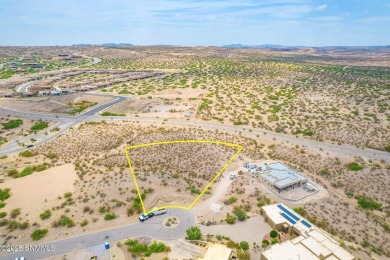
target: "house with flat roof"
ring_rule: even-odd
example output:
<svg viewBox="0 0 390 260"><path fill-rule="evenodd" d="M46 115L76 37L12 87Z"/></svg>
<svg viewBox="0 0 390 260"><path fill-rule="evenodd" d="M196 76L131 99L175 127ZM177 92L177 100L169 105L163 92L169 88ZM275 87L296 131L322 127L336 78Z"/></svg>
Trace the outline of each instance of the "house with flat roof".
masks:
<svg viewBox="0 0 390 260"><path fill-rule="evenodd" d="M316 260L352 260L357 259L345 249L338 244L328 233L312 224L308 221L281 203L277 204L269 205L261 207L261 213L264 217L266 222L274 229L284 233L296 236L295 238L272 246L261 254L261 260L276 260L280 259L299 260L305 259Z"/></svg>
<svg viewBox="0 0 390 260"><path fill-rule="evenodd" d="M288 191L293 189L302 187L306 187L308 179L304 176L294 171L282 163L277 162L275 163L267 164L263 164L258 168L262 168L262 172L260 175L261 182L273 190L280 194L280 193Z"/></svg>
<svg viewBox="0 0 390 260"><path fill-rule="evenodd" d="M281 203L277 204L274 204L261 207L260 214L264 217L265 221L274 229L290 235L298 236L303 233L309 233L312 229L312 224L307 220L303 218L298 214L288 208L288 207Z"/></svg>
<svg viewBox="0 0 390 260"><path fill-rule="evenodd" d="M210 242L207 248L207 249L203 255L196 260L217 260L215 259L222 260L229 260L233 259L233 250L229 248L226 245L211 243Z"/></svg>

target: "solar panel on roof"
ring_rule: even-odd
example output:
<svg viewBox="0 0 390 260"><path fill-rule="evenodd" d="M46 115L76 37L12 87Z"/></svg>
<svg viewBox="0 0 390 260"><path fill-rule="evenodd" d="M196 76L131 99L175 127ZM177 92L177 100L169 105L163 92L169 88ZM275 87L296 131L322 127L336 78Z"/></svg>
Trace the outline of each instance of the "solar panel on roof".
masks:
<svg viewBox="0 0 390 260"><path fill-rule="evenodd" d="M296 223L296 221L295 221L286 214L283 212L280 214L292 224L295 225Z"/></svg>
<svg viewBox="0 0 390 260"><path fill-rule="evenodd" d="M295 215L288 210L280 204L278 204L277 207L283 211L293 219L296 221L298 221L300 218Z"/></svg>
<svg viewBox="0 0 390 260"><path fill-rule="evenodd" d="M306 226L306 227L311 228L311 224L304 220L302 220L301 223Z"/></svg>

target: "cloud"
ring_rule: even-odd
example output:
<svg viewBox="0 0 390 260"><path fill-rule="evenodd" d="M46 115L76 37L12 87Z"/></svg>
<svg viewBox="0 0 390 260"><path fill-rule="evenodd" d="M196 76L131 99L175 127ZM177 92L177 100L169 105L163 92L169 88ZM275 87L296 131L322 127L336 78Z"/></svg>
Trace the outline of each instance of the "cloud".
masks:
<svg viewBox="0 0 390 260"><path fill-rule="evenodd" d="M323 22L335 22L340 21L344 19L344 17L340 16L321 16L317 17L311 18L312 21Z"/></svg>
<svg viewBox="0 0 390 260"><path fill-rule="evenodd" d="M375 23L390 22L390 16L372 16L374 17L369 17L357 20L359 21L357 22L368 23Z"/></svg>
<svg viewBox="0 0 390 260"><path fill-rule="evenodd" d="M327 5L325 4L323 4L319 6L314 9L316 11L322 11L326 9L327 7Z"/></svg>

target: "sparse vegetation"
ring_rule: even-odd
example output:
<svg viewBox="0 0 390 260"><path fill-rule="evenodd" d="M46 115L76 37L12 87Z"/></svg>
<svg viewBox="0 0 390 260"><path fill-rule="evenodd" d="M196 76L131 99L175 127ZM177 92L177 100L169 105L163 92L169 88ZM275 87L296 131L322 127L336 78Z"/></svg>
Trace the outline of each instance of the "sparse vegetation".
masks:
<svg viewBox="0 0 390 260"><path fill-rule="evenodd" d="M192 240L199 240L202 236L202 234L200 228L196 226L194 226L186 230L187 235L187 239Z"/></svg>
<svg viewBox="0 0 390 260"><path fill-rule="evenodd" d="M170 247L165 245L164 243L158 242L154 242L148 246L147 244L141 243L137 240L133 239L134 240L129 240L124 243L128 246L129 253L130 252L137 255L142 256L148 257L155 253L169 252L170 251Z"/></svg>
<svg viewBox="0 0 390 260"><path fill-rule="evenodd" d="M23 124L23 120L19 119L15 119L17 120L10 120L10 121L6 123L2 123L4 129L11 129L16 128L22 125Z"/></svg>
<svg viewBox="0 0 390 260"><path fill-rule="evenodd" d="M51 216L52 215L50 210L45 210L44 212L40 214L41 221L42 220L44 220L50 218Z"/></svg>
<svg viewBox="0 0 390 260"><path fill-rule="evenodd" d="M44 129L48 127L48 122L40 121L42 122L39 122L33 125L30 129L33 131L39 131Z"/></svg>
<svg viewBox="0 0 390 260"><path fill-rule="evenodd" d="M359 171L363 169L363 166L362 166L355 162L351 162L353 163L348 164L348 169L352 171Z"/></svg>
<svg viewBox="0 0 390 260"><path fill-rule="evenodd" d="M365 209L376 210L380 210L382 209L382 205L376 201L372 199L364 197L360 197L358 200L358 202L359 206Z"/></svg>
<svg viewBox="0 0 390 260"><path fill-rule="evenodd" d="M39 229L35 230L31 235L31 238L34 240L39 240L43 238L43 237L47 235L48 231L48 229Z"/></svg>

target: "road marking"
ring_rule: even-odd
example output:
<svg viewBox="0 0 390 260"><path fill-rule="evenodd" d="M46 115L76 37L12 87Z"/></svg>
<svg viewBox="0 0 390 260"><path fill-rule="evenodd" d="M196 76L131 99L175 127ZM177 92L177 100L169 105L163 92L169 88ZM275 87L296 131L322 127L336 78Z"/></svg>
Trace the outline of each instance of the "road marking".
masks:
<svg viewBox="0 0 390 260"><path fill-rule="evenodd" d="M133 178L139 199L140 199L141 205L145 215L155 210L154 209L147 211L145 208L141 194L132 165L128 150L143 147L149 146L169 144L188 143L208 143L224 145L239 148L236 152L221 169L202 191L189 206L166 206L158 207L157 210L168 208L175 208L187 210L190 210L194 205L213 183L222 173L238 154L242 151L243 147L240 145L225 142L206 140L178 140L174 141L155 142L143 144L132 146L128 146L123 149L126 155L131 173Z"/></svg>

